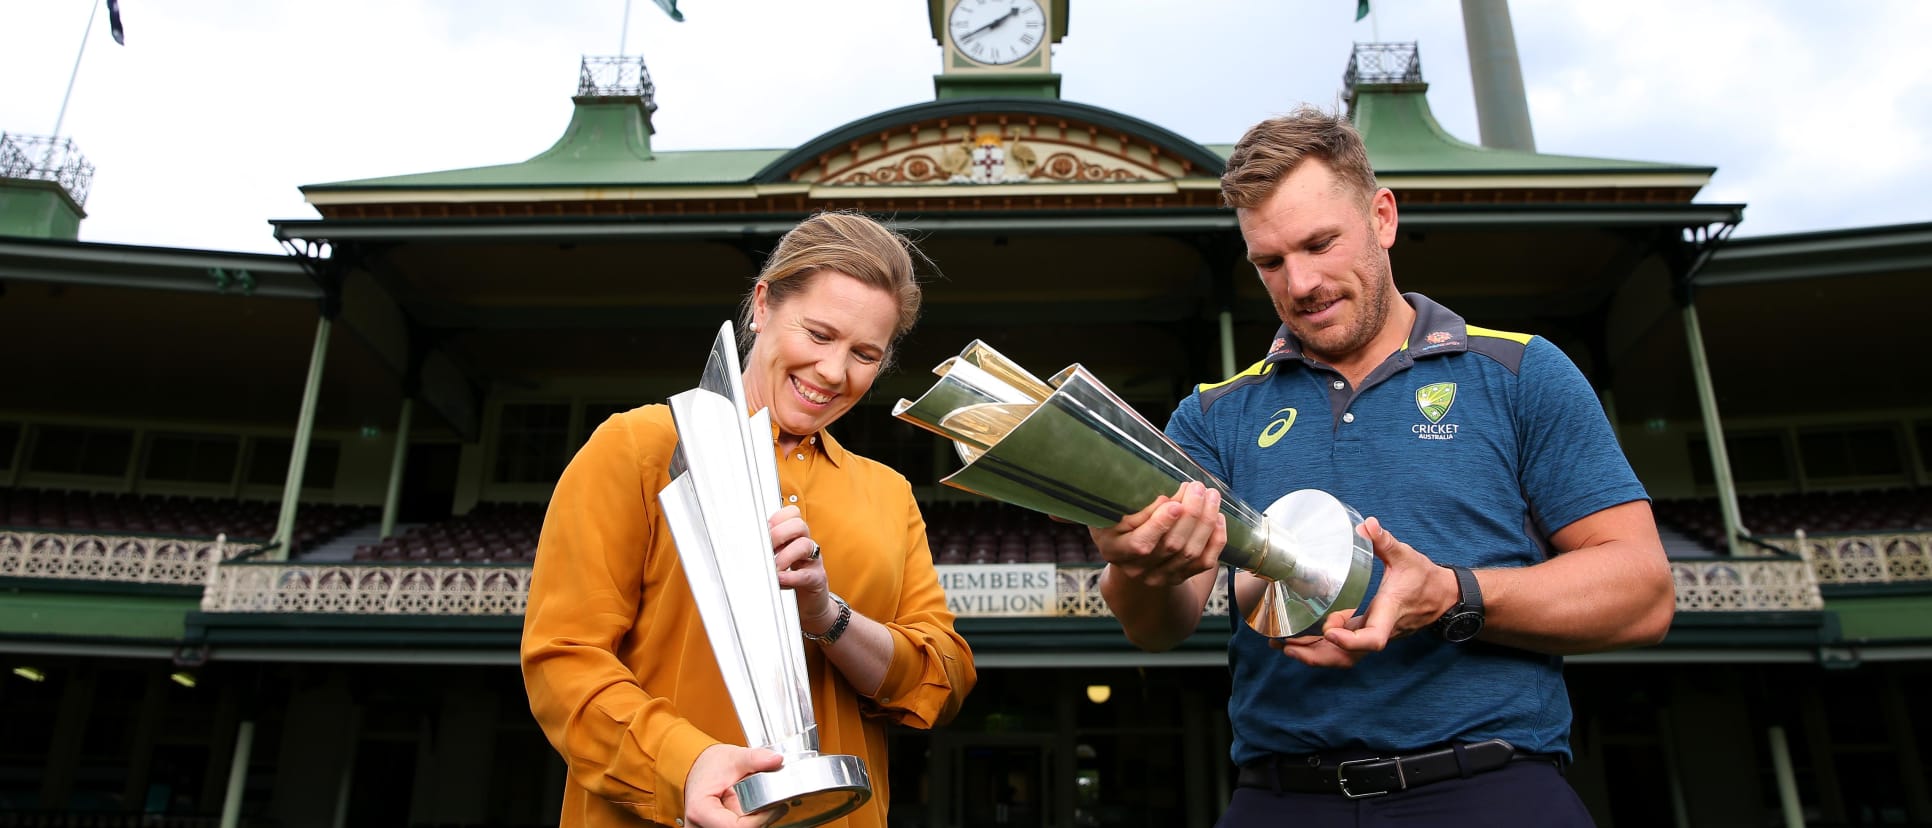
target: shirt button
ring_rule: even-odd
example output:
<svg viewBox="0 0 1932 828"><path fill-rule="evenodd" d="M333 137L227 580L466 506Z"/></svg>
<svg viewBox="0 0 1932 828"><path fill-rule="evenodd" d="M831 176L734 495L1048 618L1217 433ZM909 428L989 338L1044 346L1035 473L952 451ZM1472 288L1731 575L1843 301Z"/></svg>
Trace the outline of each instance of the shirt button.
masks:
<svg viewBox="0 0 1932 828"><path fill-rule="evenodd" d="M806 459L805 454L800 453L796 455L796 459L801 460L801 461Z"/></svg>
<svg viewBox="0 0 1932 828"><path fill-rule="evenodd" d="M794 494L795 495L791 495L787 498L787 502L792 503L796 503L798 499L798 496Z"/></svg>
<svg viewBox="0 0 1932 828"><path fill-rule="evenodd" d="M1342 419L1344 423L1352 423L1355 418L1352 412L1344 414Z"/></svg>
<svg viewBox="0 0 1932 828"><path fill-rule="evenodd" d="M1335 380L1333 383L1333 389L1340 390L1344 388L1345 384L1342 380Z"/></svg>

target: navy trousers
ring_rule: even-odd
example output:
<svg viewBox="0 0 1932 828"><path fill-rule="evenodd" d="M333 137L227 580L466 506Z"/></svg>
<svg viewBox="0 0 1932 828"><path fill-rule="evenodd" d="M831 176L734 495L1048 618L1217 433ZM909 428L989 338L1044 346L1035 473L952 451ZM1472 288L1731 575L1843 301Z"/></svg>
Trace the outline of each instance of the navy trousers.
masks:
<svg viewBox="0 0 1932 828"><path fill-rule="evenodd" d="M1561 772L1550 762L1518 761L1498 770L1461 779L1453 779L1383 796L1352 800L1336 794L1280 792L1262 788L1238 787L1216 828L1383 828L1387 826L1454 826L1458 828L1535 826L1541 828L1594 828L1593 820Z"/></svg>

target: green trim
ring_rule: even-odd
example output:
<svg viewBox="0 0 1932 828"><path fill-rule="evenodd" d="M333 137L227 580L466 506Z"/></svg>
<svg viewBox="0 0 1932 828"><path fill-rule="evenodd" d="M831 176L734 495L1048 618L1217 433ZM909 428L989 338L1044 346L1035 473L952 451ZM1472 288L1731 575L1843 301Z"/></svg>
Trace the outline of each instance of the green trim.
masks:
<svg viewBox="0 0 1932 828"><path fill-rule="evenodd" d="M206 589L200 585L189 585L129 582L95 579L72 579L17 577L0 577L0 591L38 592L68 594L140 596L200 599Z"/></svg>
<svg viewBox="0 0 1932 828"><path fill-rule="evenodd" d="M186 615L198 606L198 598L137 595L118 595L111 598L73 594L51 594L13 593L0 602L0 634L7 636L63 636L178 640L184 637Z"/></svg>
<svg viewBox="0 0 1932 828"><path fill-rule="evenodd" d="M1728 239L1714 251L1708 263L1692 277L1699 288L1805 279L1897 273L1932 268L1932 223L1910 224Z"/></svg>
<svg viewBox="0 0 1932 828"><path fill-rule="evenodd" d="M935 97L940 100L992 98L1024 98L1046 100L1059 100L1063 79L1058 73L990 74L943 74L934 76Z"/></svg>
<svg viewBox="0 0 1932 828"><path fill-rule="evenodd" d="M378 219L334 220L287 220L274 222L277 239L391 241L465 240L538 241L625 239L737 239L780 236L806 215L801 213L768 213L690 218L628 217L469 218L401 221ZM1173 210L945 212L926 214L898 212L889 217L899 229L968 234L1126 234L1239 230L1232 210L1215 208ZM1691 227L1741 217L1742 204L1429 205L1402 208L1404 229L1554 227Z"/></svg>
<svg viewBox="0 0 1932 828"><path fill-rule="evenodd" d="M67 190L56 182L34 179L0 178L0 235L63 240L77 239L80 221L87 215Z"/></svg>
<svg viewBox="0 0 1932 828"><path fill-rule="evenodd" d="M1842 640L1850 643L1932 640L1932 595L1921 594L1880 597L1830 598L1827 607L1839 617L1843 632Z"/></svg>

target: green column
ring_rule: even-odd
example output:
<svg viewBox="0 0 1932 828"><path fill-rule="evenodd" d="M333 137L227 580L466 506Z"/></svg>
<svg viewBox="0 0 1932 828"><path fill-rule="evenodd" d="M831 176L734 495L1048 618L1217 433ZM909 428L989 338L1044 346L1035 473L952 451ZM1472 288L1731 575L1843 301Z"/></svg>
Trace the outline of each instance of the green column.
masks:
<svg viewBox="0 0 1932 828"><path fill-rule="evenodd" d="M236 828L239 822L242 799L252 747L255 723L251 720L243 720L237 729L236 742L218 828Z"/></svg>
<svg viewBox="0 0 1932 828"><path fill-rule="evenodd" d="M393 535L396 522L400 496L406 465L406 455L413 411L413 397L404 397L397 429L390 473L381 522L381 537L386 539Z"/></svg>
<svg viewBox="0 0 1932 828"><path fill-rule="evenodd" d="M297 426L291 449L291 453L277 525L272 543L277 544L271 555L273 560L286 560L289 554L302 484L331 328L331 320L325 316L318 320L318 326Z"/></svg>
<svg viewBox="0 0 1932 828"><path fill-rule="evenodd" d="M1778 789L1782 822L1786 828L1804 828L1805 821L1795 779L1795 775L1783 727L1774 725L1768 728L1768 737L1776 784Z"/></svg>
<svg viewBox="0 0 1932 828"><path fill-rule="evenodd" d="M1694 378L1714 476L1718 490L1718 498L1725 530L1726 549L1733 556L1738 554L1737 536L1743 529L1722 427L1695 305L1693 301L1685 303L1683 311Z"/></svg>

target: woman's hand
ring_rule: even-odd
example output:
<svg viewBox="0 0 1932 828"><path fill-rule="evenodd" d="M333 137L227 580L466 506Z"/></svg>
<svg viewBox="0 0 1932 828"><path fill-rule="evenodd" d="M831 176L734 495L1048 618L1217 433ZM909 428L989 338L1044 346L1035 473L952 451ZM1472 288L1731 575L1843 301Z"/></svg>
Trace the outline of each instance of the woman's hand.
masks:
<svg viewBox="0 0 1932 828"><path fill-rule="evenodd" d="M733 786L751 774L779 769L784 761L779 754L768 750L747 748L722 743L711 746L700 753L686 777L684 824L689 828L754 828L769 824L781 811L752 816L741 815L739 802Z"/></svg>
<svg viewBox="0 0 1932 828"><path fill-rule="evenodd" d="M810 623L813 619L829 618L838 609L831 599L819 545L810 536L809 530L797 506L785 506L773 514L768 520L780 588L795 589L799 607L799 614L807 629L818 629Z"/></svg>

